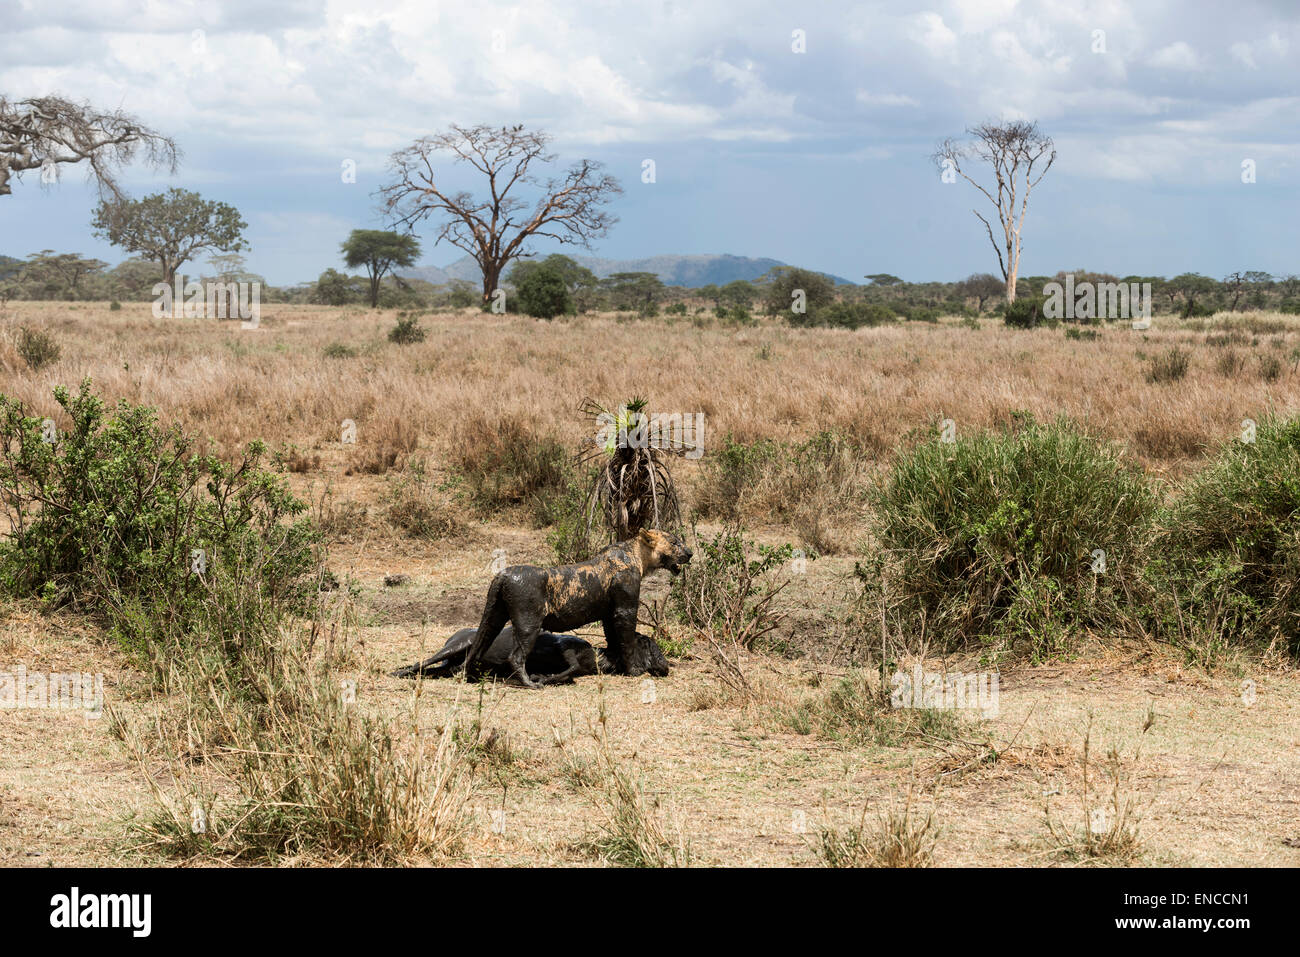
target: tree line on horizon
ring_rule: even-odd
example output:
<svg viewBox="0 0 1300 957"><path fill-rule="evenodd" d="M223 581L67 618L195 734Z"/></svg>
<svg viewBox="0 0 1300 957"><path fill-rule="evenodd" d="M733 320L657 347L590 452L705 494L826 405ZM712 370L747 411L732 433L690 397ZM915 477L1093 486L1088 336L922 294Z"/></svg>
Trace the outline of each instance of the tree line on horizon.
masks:
<svg viewBox="0 0 1300 957"><path fill-rule="evenodd" d="M1043 285L1066 275L1020 277L1021 236L1030 195L1057 158L1054 143L1031 121L985 123L967 129L970 141L943 140L933 157L944 183L964 178L996 208L996 223L974 209L997 255L1000 274L978 273L958 282L909 283L887 273L869 274L865 286L837 287L826 275L798 267L775 267L762 277L689 290L665 285L655 273L626 272L599 279L567 255L533 258L531 242L541 239L586 248L618 222L605 206L623 190L598 162L582 159L543 179L542 169L555 161L548 133L517 126L452 126L391 155L389 181L377 191L380 212L393 229L356 229L340 244L341 262L351 273L328 267L314 283L275 288L245 268L246 224L233 206L178 187L134 200L117 183L120 169L136 160L175 172L182 153L173 141L122 110L107 112L56 96L14 101L0 94L0 197L37 169L43 183L56 182L62 165L85 165L101 194L91 224L96 235L133 256L115 267L78 254L41 250L22 260L0 255L0 299L150 299L156 282L173 283L185 265L206 254L211 280L262 282L265 301L406 308L480 308L546 317L598 310L650 315L712 309L717 316L745 322L756 307L801 324L860 326L897 318L934 320L941 314L978 315L1002 298L1006 317L1039 317ZM1078 270L1075 281L1150 283L1159 310L1193 317L1222 309L1267 308L1300 313L1300 278L1239 269L1220 280L1198 274L1120 277ZM434 244L446 242L467 252L481 268L481 289L460 280L437 286L400 274L416 264L422 248L414 230L425 223L436 229ZM442 184L441 160L467 164L483 176L485 193L452 192ZM994 185L986 185L968 172L973 161L988 165ZM529 188L537 195L531 203L519 194Z"/></svg>

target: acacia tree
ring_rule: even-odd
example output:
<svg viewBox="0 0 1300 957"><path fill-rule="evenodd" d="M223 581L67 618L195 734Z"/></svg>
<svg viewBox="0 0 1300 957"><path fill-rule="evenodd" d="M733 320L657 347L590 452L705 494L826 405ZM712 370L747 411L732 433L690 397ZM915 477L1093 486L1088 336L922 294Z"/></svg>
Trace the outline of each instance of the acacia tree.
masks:
<svg viewBox="0 0 1300 957"><path fill-rule="evenodd" d="M365 267L369 280L370 307L377 308L381 279L396 267L408 268L414 266L420 254L420 244L414 236L400 234L396 232L376 230L353 230L341 247L346 265L353 269Z"/></svg>
<svg viewBox="0 0 1300 957"><path fill-rule="evenodd" d="M122 198L116 175L120 169L140 156L150 165L175 171L181 153L171 139L145 126L135 117L119 110L103 112L90 105L52 96L13 101L0 94L0 195L12 194L12 179L21 180L23 172L38 169L56 170L59 165L86 163L102 197Z"/></svg>
<svg viewBox="0 0 1300 957"><path fill-rule="evenodd" d="M973 140L963 143L950 139L943 141L932 157L945 176L951 170L975 186L996 208L1002 234L1000 245L987 218L977 210L972 210L985 226L999 261L1008 303L1015 302L1017 277L1022 251L1022 231L1030 193L1046 174L1056 157L1053 140L1039 130L1036 122L1010 121L1000 124L989 122L966 130ZM974 158L992 165L996 186L996 194L972 178L962 166Z"/></svg>
<svg viewBox="0 0 1300 957"><path fill-rule="evenodd" d="M45 291L62 298L70 298L74 300L81 298L81 283L87 278L103 272L108 267L108 263L92 258L85 258L77 254L57 254L47 249L30 255L22 275L23 279L42 287Z"/></svg>
<svg viewBox="0 0 1300 957"><path fill-rule="evenodd" d="M575 162L562 176L539 180L533 165L552 163L556 156L545 150L552 137L543 131L527 132L521 125L496 129L483 125L468 127L453 125L447 132L424 137L390 157L393 181L379 190L383 210L393 224L412 228L427 217L441 220L435 244L444 240L470 254L482 270L484 302L492 297L508 264L530 253L529 240L544 237L590 249L591 240L603 235L618 220L601 207L622 191L615 178L601 172L602 164L586 159ZM437 154L450 154L456 162L466 162L486 178L487 194L479 198L466 191L453 193L438 184L433 165ZM541 191L531 204L517 193L523 190Z"/></svg>
<svg viewBox="0 0 1300 957"><path fill-rule="evenodd" d="M174 188L136 201L126 197L102 200L92 221L97 235L131 253L140 253L160 263L165 283L172 284L179 268L199 251L238 252L248 247L242 234L247 225L233 206L222 202L204 200L198 193Z"/></svg>

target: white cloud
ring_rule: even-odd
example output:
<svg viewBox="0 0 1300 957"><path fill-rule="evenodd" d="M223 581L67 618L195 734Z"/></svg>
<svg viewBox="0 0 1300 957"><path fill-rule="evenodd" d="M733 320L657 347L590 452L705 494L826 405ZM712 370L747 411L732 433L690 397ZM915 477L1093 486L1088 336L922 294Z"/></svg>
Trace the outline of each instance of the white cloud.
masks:
<svg viewBox="0 0 1300 957"><path fill-rule="evenodd" d="M918 101L912 97L905 94L891 93L874 93L860 89L854 94L858 102L871 106L899 107L903 106L914 107L919 105Z"/></svg>
<svg viewBox="0 0 1300 957"><path fill-rule="evenodd" d="M942 15L931 11L915 15L913 19L913 39L926 49L932 57L943 59L954 59L957 50L958 40L956 33L945 25Z"/></svg>
<svg viewBox="0 0 1300 957"><path fill-rule="evenodd" d="M1179 40L1156 51L1148 60L1149 65L1163 69L1183 71L1195 71L1201 69L1201 62L1199 57L1190 45L1184 41Z"/></svg>
<svg viewBox="0 0 1300 957"><path fill-rule="evenodd" d="M1252 49L1250 44L1243 41L1240 41L1232 44L1229 48L1229 52L1232 57L1240 62L1249 69L1254 70L1258 68L1254 58Z"/></svg>

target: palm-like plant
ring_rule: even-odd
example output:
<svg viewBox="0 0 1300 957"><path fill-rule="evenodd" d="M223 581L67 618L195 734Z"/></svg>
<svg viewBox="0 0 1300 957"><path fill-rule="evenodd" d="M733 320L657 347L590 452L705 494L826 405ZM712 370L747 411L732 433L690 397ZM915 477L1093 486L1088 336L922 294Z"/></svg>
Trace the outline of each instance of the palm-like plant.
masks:
<svg viewBox="0 0 1300 957"><path fill-rule="evenodd" d="M686 454L686 445L649 441L649 423L645 415L647 399L636 397L611 412L590 398L583 401L581 411L595 419L599 429L598 437L577 454L580 465L595 468L585 510L587 533L589 537L598 511L614 541L629 539L643 528L679 527L681 522L679 499L667 463L667 456Z"/></svg>

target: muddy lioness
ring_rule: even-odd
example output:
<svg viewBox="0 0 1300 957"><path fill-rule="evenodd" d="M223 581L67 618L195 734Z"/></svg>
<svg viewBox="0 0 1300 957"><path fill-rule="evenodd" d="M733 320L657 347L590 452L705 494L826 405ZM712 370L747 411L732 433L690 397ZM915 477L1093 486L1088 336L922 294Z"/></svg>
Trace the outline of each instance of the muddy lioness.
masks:
<svg viewBox="0 0 1300 957"><path fill-rule="evenodd" d="M559 633L600 620L608 643L607 654L616 672L629 675L645 675L650 665L647 647L637 641L636 628L642 577L661 567L675 575L691 558L692 552L679 537L656 530L642 529L634 538L611 545L579 564L545 568L528 565L510 566L495 576L490 586L481 623L465 658L467 674L472 677L478 674L481 657L508 621L513 625L516 643L508 659L516 678L529 687L541 687L527 673L527 659L542 628Z"/></svg>
<svg viewBox="0 0 1300 957"><path fill-rule="evenodd" d="M567 683L581 676L615 672L615 668L604 650L597 651L589 642L575 635L557 634L542 630L525 662L529 676L543 684ZM423 661L390 672L393 677L412 678L420 677L435 678L449 677L461 669L477 628L463 628L454 633L440 651ZM515 646L514 627L508 623L479 658L479 670L497 678L512 679L515 673L508 659ZM637 641L648 653L648 674L661 677L669 675L669 664L658 644L648 636L638 633Z"/></svg>

